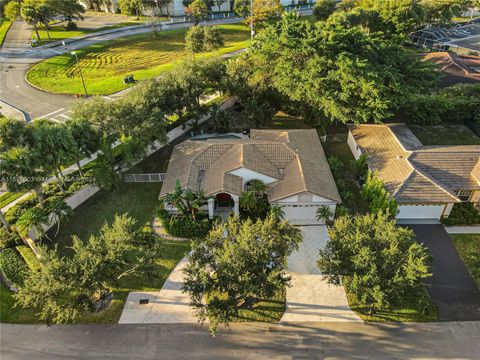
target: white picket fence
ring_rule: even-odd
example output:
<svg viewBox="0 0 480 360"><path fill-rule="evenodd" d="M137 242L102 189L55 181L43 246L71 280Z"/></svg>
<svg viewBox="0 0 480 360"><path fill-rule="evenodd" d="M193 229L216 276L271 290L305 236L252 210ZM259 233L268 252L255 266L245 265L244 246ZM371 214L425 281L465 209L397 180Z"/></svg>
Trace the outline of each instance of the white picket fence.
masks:
<svg viewBox="0 0 480 360"><path fill-rule="evenodd" d="M163 182L165 177L165 173L149 173L145 174L125 174L124 181L130 183L137 182L141 183L158 182Z"/></svg>

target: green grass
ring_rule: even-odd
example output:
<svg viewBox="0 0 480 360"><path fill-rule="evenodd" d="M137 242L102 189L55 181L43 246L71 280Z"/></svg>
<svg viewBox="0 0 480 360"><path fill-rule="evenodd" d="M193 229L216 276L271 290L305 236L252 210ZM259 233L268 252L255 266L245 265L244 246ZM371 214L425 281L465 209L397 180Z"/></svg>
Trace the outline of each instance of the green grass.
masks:
<svg viewBox="0 0 480 360"><path fill-rule="evenodd" d="M133 75L138 80L153 78L172 68L174 64L189 57L185 49L184 41L186 29L177 29L160 32L157 36L149 33L126 37L98 44L92 45L77 51L86 85L89 94L111 94L129 86L122 83L125 75ZM27 74L27 78L32 84L50 92L70 94L79 94L83 92L77 65L70 54L64 54L44 61L34 66ZM248 45L249 33L248 28L241 24L218 25L223 35L225 44L219 51L199 54L197 58L211 57L244 48Z"/></svg>
<svg viewBox="0 0 480 360"><path fill-rule="evenodd" d="M466 126L457 124L443 124L445 125L427 126L409 125L409 127L418 139L426 146L431 145L480 145L480 138L468 128Z"/></svg>
<svg viewBox="0 0 480 360"><path fill-rule="evenodd" d="M14 201L25 194L27 192L17 192L13 193L9 192L3 193L5 194L0 195L0 208L2 208Z"/></svg>
<svg viewBox="0 0 480 360"><path fill-rule="evenodd" d="M259 302L254 305L251 309L241 309L237 318L237 322L250 322L254 321L261 322L279 322L286 309L286 295L285 291L278 293L273 299L263 299Z"/></svg>
<svg viewBox="0 0 480 360"><path fill-rule="evenodd" d="M5 21L7 20L0 22L0 46L2 45L5 37L12 23L11 21Z"/></svg>
<svg viewBox="0 0 480 360"><path fill-rule="evenodd" d="M438 314L436 306L430 298L426 289L422 289L417 295L407 299L400 305L391 309L382 309L378 310L374 313L370 314L369 309L363 306L359 305L355 296L348 292L348 287L346 287L348 301L351 309L357 313L362 320L369 322L421 322L438 321ZM419 299L423 299L427 305L421 305Z"/></svg>
<svg viewBox="0 0 480 360"><path fill-rule="evenodd" d="M453 234L455 235L450 235L460 256L464 262L475 281L478 287L480 288L480 234Z"/></svg>
<svg viewBox="0 0 480 360"><path fill-rule="evenodd" d="M286 114L282 112L279 112L273 116L272 120L269 124L265 126L265 128L274 129L311 129L312 127L304 122L303 120L297 117Z"/></svg>
<svg viewBox="0 0 480 360"><path fill-rule="evenodd" d="M65 29L64 25L55 25L50 27L49 31L50 35L50 40L48 37L46 30L43 28L39 29L39 33L41 40L40 45L52 42L66 39L89 34L101 31L119 28L129 26L142 24L139 22L128 21L113 25L92 29L79 28L75 30L69 30ZM38 40L34 31L32 34L32 39Z"/></svg>
<svg viewBox="0 0 480 360"><path fill-rule="evenodd" d="M32 324L39 323L41 322L36 315L36 311L32 309L26 309L15 307L15 299L13 298L13 294L4 284L0 284L0 322L8 323L27 324L25 323Z"/></svg>

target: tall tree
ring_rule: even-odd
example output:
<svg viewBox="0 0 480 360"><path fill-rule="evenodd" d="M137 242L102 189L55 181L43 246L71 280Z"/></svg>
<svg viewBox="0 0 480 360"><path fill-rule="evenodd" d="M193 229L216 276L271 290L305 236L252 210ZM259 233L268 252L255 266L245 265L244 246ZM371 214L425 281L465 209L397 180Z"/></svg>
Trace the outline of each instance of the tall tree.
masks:
<svg viewBox="0 0 480 360"><path fill-rule="evenodd" d="M318 264L320 270L330 283L337 285L344 283L349 293L355 295L359 303L373 311L381 308L394 306L400 303L408 296L416 296L422 286L422 282L431 276L430 268L431 258L428 249L423 245L416 242L413 231L396 225L394 220L390 220L382 213L362 216L338 218L329 230L329 240L324 249L320 250L320 257Z"/></svg>
<svg viewBox="0 0 480 360"><path fill-rule="evenodd" d="M230 217L227 223L218 224L205 239L195 245L189 259L189 263L185 269L185 278L182 289L189 294L191 303L198 321L202 323L208 319L210 323L210 331L215 332L220 324L227 324L237 318L240 309L253 307L261 298L268 299L281 292L290 281L290 277L286 274L287 258L298 246L302 239L300 230L285 221L280 221L272 215L263 221L259 220L254 223L250 220L242 221L237 217Z"/></svg>
<svg viewBox="0 0 480 360"><path fill-rule="evenodd" d="M337 5L337 1L335 0L318 0L315 4L314 8L313 9L313 13L318 20L327 20L334 11Z"/></svg>
<svg viewBox="0 0 480 360"><path fill-rule="evenodd" d="M42 166L45 171L54 173L57 180L57 185L63 194L65 191L65 180L62 171L62 166L74 160L78 150L77 145L74 140L71 133L65 127L47 120L35 120L32 126L33 139L34 143L34 149L37 153Z"/></svg>
<svg viewBox="0 0 480 360"><path fill-rule="evenodd" d="M21 3L17 1L10 1L5 5L4 9L4 13L6 18L12 21L14 21L18 19L20 15L21 5Z"/></svg>
<svg viewBox="0 0 480 360"><path fill-rule="evenodd" d="M51 5L55 14L63 16L67 22L67 29L71 30L76 28L75 20L84 20L83 15L85 12L85 8L76 0L51 0Z"/></svg>
<svg viewBox="0 0 480 360"><path fill-rule="evenodd" d="M43 24L47 33L48 38L50 39L49 28L49 23L54 16L52 5L50 0L23 0L21 8L21 15L27 23L32 24L37 37L38 41L41 41L38 31L38 24Z"/></svg>
<svg viewBox="0 0 480 360"><path fill-rule="evenodd" d="M19 232L23 236L28 236L28 231L33 231L35 236L35 240L40 240L45 233L44 229L44 225L48 225L49 221L49 213L44 209L37 207L33 207L23 212L16 222L16 226Z"/></svg>
<svg viewBox="0 0 480 360"><path fill-rule="evenodd" d="M142 11L142 0L120 0L118 1L120 9L120 10L123 15L135 15L138 21L140 15Z"/></svg>
<svg viewBox="0 0 480 360"><path fill-rule="evenodd" d="M193 2L188 5L185 9L185 14L193 20L195 25L199 24L201 20L205 19L207 15L209 10L207 5L204 0L194 0Z"/></svg>
<svg viewBox="0 0 480 360"><path fill-rule="evenodd" d="M76 162L81 176L83 176L83 173L80 161L83 158L89 157L99 148L99 144L100 140L97 131L95 130L90 122L84 119L69 119L65 124L66 128L71 134L76 144Z"/></svg>

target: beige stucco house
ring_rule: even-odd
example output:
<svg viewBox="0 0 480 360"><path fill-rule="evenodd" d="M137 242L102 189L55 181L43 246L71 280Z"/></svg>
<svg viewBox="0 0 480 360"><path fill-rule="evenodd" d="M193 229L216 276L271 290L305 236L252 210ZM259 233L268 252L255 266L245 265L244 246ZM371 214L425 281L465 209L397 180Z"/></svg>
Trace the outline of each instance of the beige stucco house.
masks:
<svg viewBox="0 0 480 360"><path fill-rule="evenodd" d="M208 210L210 218L218 211L228 211L239 212L239 199L242 193L247 190L252 181L262 181L266 186L266 193L269 203L279 205L285 213L286 218L295 224L303 225L320 223L316 219L316 211L321 206L328 206L333 213L341 200L320 141L317 132L313 130L252 130L248 138L230 138L199 140L188 140L176 146L172 154L160 195L160 199L174 190L178 180L182 188L198 191L203 190L210 198L208 202Z"/></svg>
<svg viewBox="0 0 480 360"><path fill-rule="evenodd" d="M383 181L387 189L399 204L399 213L396 219L423 221L438 220L444 217L448 217L455 203L466 202L478 203L480 198L480 146L424 146L405 124L385 124L383 125L349 125L348 144L355 158L359 158L363 154L367 155L369 167L373 171L378 171L379 178Z"/></svg>

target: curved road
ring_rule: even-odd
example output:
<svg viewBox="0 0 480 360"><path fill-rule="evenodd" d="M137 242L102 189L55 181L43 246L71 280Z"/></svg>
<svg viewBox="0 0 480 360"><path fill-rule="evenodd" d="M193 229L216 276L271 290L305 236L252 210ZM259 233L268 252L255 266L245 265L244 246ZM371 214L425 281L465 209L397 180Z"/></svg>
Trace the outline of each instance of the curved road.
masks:
<svg viewBox="0 0 480 360"><path fill-rule="evenodd" d="M480 322L440 322L434 323L400 324L328 323L320 323L262 324L233 324L227 329L221 329L215 338L211 337L206 329L194 324L144 325L71 325L50 327L35 325L1 325L0 359L5 360L28 360L87 359L91 360L118 359L223 359L347 359L480 359Z"/></svg>
<svg viewBox="0 0 480 360"><path fill-rule="evenodd" d="M114 32L105 33L74 41L65 46L47 47L43 46L32 49L25 47L15 47L3 46L0 50L0 99L24 112L28 119L43 117L61 119L68 110L76 98L70 95L58 95L45 92L29 85L25 79L25 74L33 64L52 57L94 44L122 37L144 33L152 31L151 27L143 26L132 29L124 28L118 29ZM161 30L166 30L189 27L193 23L173 23L163 22ZM238 22L238 17L208 21L209 24L222 24Z"/></svg>

